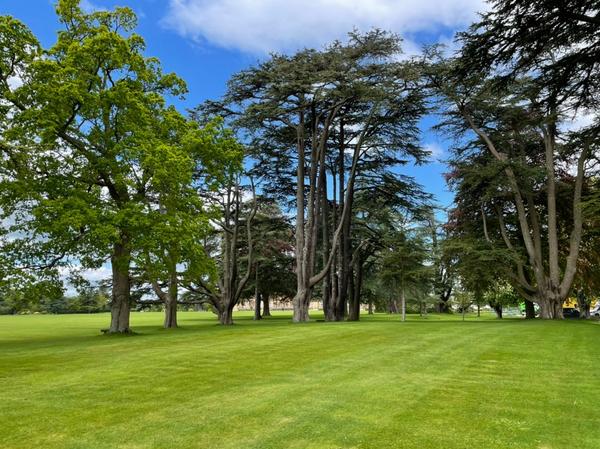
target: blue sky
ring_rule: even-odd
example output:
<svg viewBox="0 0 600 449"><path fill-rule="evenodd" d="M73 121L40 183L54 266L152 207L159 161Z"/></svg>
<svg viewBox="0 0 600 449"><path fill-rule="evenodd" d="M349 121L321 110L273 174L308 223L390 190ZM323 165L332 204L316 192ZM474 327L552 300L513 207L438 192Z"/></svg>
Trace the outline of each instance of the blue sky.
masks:
<svg viewBox="0 0 600 449"><path fill-rule="evenodd" d="M131 7L138 15L139 23L137 32L145 38L148 56L157 56L162 62L164 70L175 72L188 82L189 93L186 99L176 104L182 110L194 106L209 98L218 98L224 91L226 82L232 74L264 58L271 51L289 52L305 46L319 47L336 38L342 38L351 28L366 29L378 27L399 33L405 39L404 48L407 54L416 54L423 43L441 42L452 46L452 37L455 31L463 29L476 18L476 12L485 6L482 0L205 0L82 0L82 6L86 9L111 8L118 5ZM1 0L0 13L14 16L29 26L44 46L52 45L59 27L54 11L54 0ZM445 165L439 161L420 167L405 166L401 171L405 174L414 176L436 199L441 206L450 206L453 196L447 191L443 177ZM444 159L448 144L442 136L432 133L429 128L435 123L435 117L426 117L422 122L422 145L432 150L436 159Z"/></svg>

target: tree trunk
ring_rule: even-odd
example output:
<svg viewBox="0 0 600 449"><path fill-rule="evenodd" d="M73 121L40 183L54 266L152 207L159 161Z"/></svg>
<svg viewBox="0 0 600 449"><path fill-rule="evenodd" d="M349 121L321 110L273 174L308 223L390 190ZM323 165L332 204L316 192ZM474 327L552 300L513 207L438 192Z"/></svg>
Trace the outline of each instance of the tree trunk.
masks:
<svg viewBox="0 0 600 449"><path fill-rule="evenodd" d="M326 172L324 169L322 172L322 184L321 213L322 217L322 262L323 266L327 265L330 250L329 235L329 211L327 193L327 185ZM326 320L329 316L330 296L330 286L331 278L329 274L324 277L322 283L322 303L324 316Z"/></svg>
<svg viewBox="0 0 600 449"><path fill-rule="evenodd" d="M131 257L130 251L127 245L129 243L123 238L121 242L114 244L111 258L112 272L112 282L111 321L109 333L130 333L130 282L129 273Z"/></svg>
<svg viewBox="0 0 600 449"><path fill-rule="evenodd" d="M168 294L165 299L165 311L164 328L174 328L178 327L177 318L177 311L178 303L177 305L178 295L178 280L176 268L176 264L172 263L174 264L170 267L170 276L168 290Z"/></svg>
<svg viewBox="0 0 600 449"><path fill-rule="evenodd" d="M580 306L580 318L583 319L589 319L591 318L590 305L591 304L587 303L582 306Z"/></svg>
<svg viewBox="0 0 600 449"><path fill-rule="evenodd" d="M437 309L438 313L450 313L451 311L449 302L451 293L451 291L445 290L440 294L439 299L441 300L438 302Z"/></svg>
<svg viewBox="0 0 600 449"><path fill-rule="evenodd" d="M496 314L498 319L502 319L503 317L503 306L500 304L493 306L493 308Z"/></svg>
<svg viewBox="0 0 600 449"><path fill-rule="evenodd" d="M539 315L541 319L552 319L553 311L551 307L551 304L546 300L541 299L538 301L539 309Z"/></svg>
<svg viewBox="0 0 600 449"><path fill-rule="evenodd" d="M354 291L350 305L350 310L348 318L349 321L359 321L360 317L360 309L363 272L362 267L362 262L360 258L356 264L356 278L354 284Z"/></svg>
<svg viewBox="0 0 600 449"><path fill-rule="evenodd" d="M528 319L535 319L535 306L533 302L529 300L525 299L525 318Z"/></svg>
<svg viewBox="0 0 600 449"><path fill-rule="evenodd" d="M338 270L332 268L331 275L331 282L330 305L328 311L327 321L339 321L340 317L339 308L340 310L339 301L339 281ZM334 267L337 266L337 262Z"/></svg>
<svg viewBox="0 0 600 449"><path fill-rule="evenodd" d="M404 288L402 286L401 291L401 318L402 322L406 321L406 301Z"/></svg>
<svg viewBox="0 0 600 449"><path fill-rule="evenodd" d="M261 312L261 294L257 291L255 295L255 299L254 314L253 320L260 320L262 319Z"/></svg>
<svg viewBox="0 0 600 449"><path fill-rule="evenodd" d="M177 320L177 297L173 298L170 294L165 304L165 309L164 328L174 328L178 327Z"/></svg>
<svg viewBox="0 0 600 449"><path fill-rule="evenodd" d="M561 320L564 319L563 308L562 309L563 303L563 301L557 300L556 299L553 303L554 311L553 315L553 319L557 320Z"/></svg>
<svg viewBox="0 0 600 449"><path fill-rule="evenodd" d="M271 316L270 309L270 297L269 293L264 293L261 295L262 299L263 307L263 311L262 316L265 317L269 317Z"/></svg>
<svg viewBox="0 0 600 449"><path fill-rule="evenodd" d="M293 322L308 322L310 318L308 312L308 304L310 296L310 290L300 290L293 299Z"/></svg>
<svg viewBox="0 0 600 449"><path fill-rule="evenodd" d="M223 309L219 310L218 315L219 323L222 325L233 325L233 314L232 307L224 307Z"/></svg>

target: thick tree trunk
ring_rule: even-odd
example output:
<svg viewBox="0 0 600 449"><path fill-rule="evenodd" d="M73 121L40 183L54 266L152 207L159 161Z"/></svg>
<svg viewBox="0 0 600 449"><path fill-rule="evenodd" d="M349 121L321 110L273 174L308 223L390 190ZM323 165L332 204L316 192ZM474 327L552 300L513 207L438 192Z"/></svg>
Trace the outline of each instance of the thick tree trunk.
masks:
<svg viewBox="0 0 600 449"><path fill-rule="evenodd" d="M293 299L293 322L309 322L308 306L310 298L310 290L300 290Z"/></svg>
<svg viewBox="0 0 600 449"><path fill-rule="evenodd" d="M174 265L170 268L171 272L169 283L168 295L166 296L165 307L165 311L164 328L174 328L178 327L177 319L178 295L178 280L176 268L176 264L172 264Z"/></svg>
<svg viewBox="0 0 600 449"><path fill-rule="evenodd" d="M591 314L590 309L591 305L590 302L585 294L581 288L577 292L577 301L579 309L581 319L591 319Z"/></svg>
<svg viewBox="0 0 600 449"><path fill-rule="evenodd" d="M493 308L496 314L498 319L502 319L503 317L503 306L500 304L493 306Z"/></svg>
<svg viewBox="0 0 600 449"><path fill-rule="evenodd" d="M535 306L533 302L526 299L525 300L525 318L528 319L535 319Z"/></svg>
<svg viewBox="0 0 600 449"><path fill-rule="evenodd" d="M540 309L540 318L545 319L552 319L559 320L564 319L562 308L562 301L551 300L547 299L542 299L538 301Z"/></svg>
<svg viewBox="0 0 600 449"><path fill-rule="evenodd" d="M225 307L221 310L219 310L218 315L219 323L222 325L233 325L233 312L232 307Z"/></svg>
<svg viewBox="0 0 600 449"><path fill-rule="evenodd" d="M583 319L591 319L590 304L588 303L581 306L580 307L580 318Z"/></svg>
<svg viewBox="0 0 600 449"><path fill-rule="evenodd" d="M174 328L178 327L177 320L177 298L172 298L170 294L169 297L165 304L165 309L164 328Z"/></svg>
<svg viewBox="0 0 600 449"><path fill-rule="evenodd" d="M540 300L538 301L539 309L539 315L541 319L552 319L553 309L552 311L551 306L549 302L544 300Z"/></svg>
<svg viewBox="0 0 600 449"><path fill-rule="evenodd" d="M263 307L263 311L262 316L265 317L269 317L271 316L270 309L270 297L269 293L264 293L261 295L262 299Z"/></svg>
<svg viewBox="0 0 600 449"><path fill-rule="evenodd" d="M554 302L553 303L554 311L553 315L553 319L558 320L564 319L563 308L562 309L563 301L558 301L558 300Z"/></svg>
<svg viewBox="0 0 600 449"><path fill-rule="evenodd" d="M368 314L370 315L374 314L373 308L373 304L371 299L369 299L368 306Z"/></svg>
<svg viewBox="0 0 600 449"><path fill-rule="evenodd" d="M439 301L437 307L437 312L440 313L450 313L450 308L449 304L448 299L446 299L442 296Z"/></svg>
<svg viewBox="0 0 600 449"><path fill-rule="evenodd" d="M111 321L109 333L130 333L130 279L129 275L131 256L126 239L123 239L123 241L114 245L111 258L112 272L112 284Z"/></svg>
<svg viewBox="0 0 600 449"><path fill-rule="evenodd" d="M335 321L335 313L337 302L337 276L336 271L333 267L329 275L331 280L329 286L330 286L329 299L329 305L326 312L327 312L325 317L326 321ZM335 262L334 265L335 268Z"/></svg>

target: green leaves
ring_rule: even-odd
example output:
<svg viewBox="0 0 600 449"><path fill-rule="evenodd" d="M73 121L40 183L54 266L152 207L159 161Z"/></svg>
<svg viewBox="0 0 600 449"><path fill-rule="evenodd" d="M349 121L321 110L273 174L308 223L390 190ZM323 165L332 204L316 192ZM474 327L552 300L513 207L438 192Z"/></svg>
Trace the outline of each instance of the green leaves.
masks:
<svg viewBox="0 0 600 449"><path fill-rule="evenodd" d="M41 49L34 36L23 24L9 17L0 17L0 92L5 100L0 109L0 151L7 155L1 163L3 192L0 198L3 212L13 220L11 231L18 239L11 246L29 266L39 265L50 255L55 255L54 266L75 262L86 267L97 267L110 258L115 244L125 246L125 261L112 261L129 270L129 253L140 266L149 258L161 273L166 266L184 264L197 270L212 271L200 243L209 231L211 213L200 200L197 190L217 188L231 172L236 172L242 167L243 149L220 119L211 121L203 127L181 115L174 107L167 107L166 96L182 96L186 91L185 83L176 75L163 73L159 59L144 56L144 40L134 33L136 16L128 7L90 13L83 12L77 0L60 0L55 10L64 26L52 47ZM16 89L9 85L10 78L20 76L22 85ZM24 241L33 236L40 242L36 247Z"/></svg>

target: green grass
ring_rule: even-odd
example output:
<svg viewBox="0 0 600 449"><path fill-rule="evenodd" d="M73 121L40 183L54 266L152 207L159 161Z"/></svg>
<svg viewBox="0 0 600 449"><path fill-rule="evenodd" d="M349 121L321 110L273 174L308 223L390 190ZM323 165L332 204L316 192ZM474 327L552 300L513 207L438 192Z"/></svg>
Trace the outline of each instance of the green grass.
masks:
<svg viewBox="0 0 600 449"><path fill-rule="evenodd" d="M134 313L131 320L137 336L100 336L99 329L107 326L108 315L32 316L0 316L0 448L88 449L203 448L235 449L268 448L435 448L596 449L600 447L600 352L600 326L594 322L534 322L469 318L432 316L400 323L397 318L378 314L359 323L326 323L290 324L289 314L254 323L247 314L238 315L236 327L218 327L211 313L180 313L180 330L162 330L160 313Z"/></svg>

